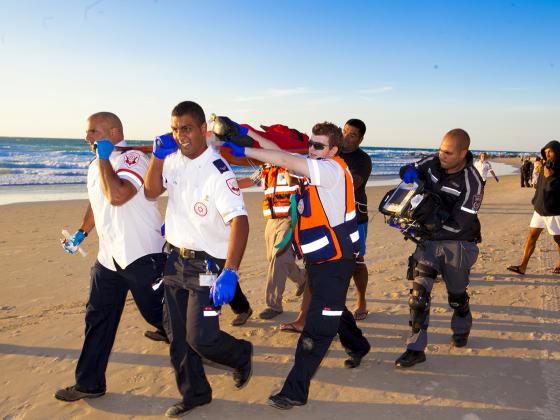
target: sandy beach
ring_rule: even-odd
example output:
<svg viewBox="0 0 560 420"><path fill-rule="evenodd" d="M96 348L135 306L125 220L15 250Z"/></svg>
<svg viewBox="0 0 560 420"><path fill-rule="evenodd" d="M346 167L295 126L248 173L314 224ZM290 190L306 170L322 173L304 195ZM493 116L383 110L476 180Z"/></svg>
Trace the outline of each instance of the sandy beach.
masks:
<svg viewBox="0 0 560 420"><path fill-rule="evenodd" d="M401 372L394 368L394 360L402 353L408 329L408 290L411 283L405 279L407 257L415 247L395 230L386 226L376 207L388 187L368 187L370 220L366 259L370 276L368 291L369 316L359 324L373 348L360 367L349 371L342 366L345 354L336 340L312 383L309 404L283 413L266 406L267 396L278 390L292 365L297 335L278 331L278 323L293 320L300 305L292 282L286 286L284 314L268 322L255 317L264 307L264 275L267 265L263 243L264 221L260 213L261 192L244 194L250 217L250 240L241 268L241 284L254 310L253 318L243 327L231 327L232 311L224 307L221 323L223 329L254 344L254 367L252 380L243 390L236 390L230 372L215 366L205 366L213 391L213 402L192 412L191 418L271 419L437 419L560 419L560 276L549 273L558 257L552 238L543 233L524 278L509 272L504 267L519 261L532 211L533 189L520 189L518 176L506 176L497 183L489 178L480 215L483 238L479 259L472 270L470 292L474 323L468 347L457 349L449 346L451 312L443 283L434 286L427 362ZM88 257L66 255L58 243L61 229L75 230L87 206L86 200L2 205L0 252L1 275L0 322L0 369L1 373L0 418L5 419L40 419L159 418L179 398L166 345L145 339L142 333L149 327L141 318L129 295L107 372L107 394L101 398L67 404L52 398L56 389L74 384L74 370L83 340L85 307L89 285L89 271L97 252L97 237L93 233L83 245ZM347 306L354 307L355 289L350 287Z"/></svg>

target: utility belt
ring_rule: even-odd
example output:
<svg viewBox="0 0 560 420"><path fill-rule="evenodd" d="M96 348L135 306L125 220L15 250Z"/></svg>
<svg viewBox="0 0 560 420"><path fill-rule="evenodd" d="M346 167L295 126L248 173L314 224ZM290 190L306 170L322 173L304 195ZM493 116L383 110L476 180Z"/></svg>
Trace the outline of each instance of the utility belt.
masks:
<svg viewBox="0 0 560 420"><path fill-rule="evenodd" d="M173 251L177 253L181 258L186 259L206 260L209 256L206 252L188 249L187 248L177 247L173 245L168 242L164 246L164 252L170 255Z"/></svg>

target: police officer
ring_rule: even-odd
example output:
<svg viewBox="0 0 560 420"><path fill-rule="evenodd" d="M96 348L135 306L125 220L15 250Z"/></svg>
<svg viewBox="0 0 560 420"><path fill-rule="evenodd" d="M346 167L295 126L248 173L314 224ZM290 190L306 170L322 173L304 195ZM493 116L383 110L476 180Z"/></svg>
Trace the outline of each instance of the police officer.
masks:
<svg viewBox="0 0 560 420"><path fill-rule="evenodd" d="M396 360L395 365L400 368L407 368L426 360L425 353L432 287L438 274L442 276L448 292L448 301L453 311L451 326L453 332L451 344L456 347L466 346L472 324L472 318L467 290L470 270L479 255L477 243L481 241L480 224L477 215L483 196L483 184L480 175L473 165L473 155L469 152L470 138L466 131L459 129L453 129L444 136L437 155L426 157L415 164L402 167L400 173L403 180L409 183L417 179L422 181L427 192L437 195L441 201L441 206L435 214L440 215L429 223L429 231L424 234L413 255L413 285L409 299L411 333L407 341L407 350Z"/></svg>
<svg viewBox="0 0 560 420"><path fill-rule="evenodd" d="M307 158L277 150L270 150L273 146L259 138L261 149L240 147L232 142L226 142L225 146L232 147L234 156L244 156L284 167L308 179L309 183L302 185L296 197L298 219L294 231L294 244L297 251L304 258L308 275L308 281L312 294L305 325L297 346L294 364L280 392L269 397L269 404L276 409L287 409L307 403L310 382L337 333L349 356L345 363L346 367L357 367L370 349L370 345L356 324L354 318L345 305L347 289L354 269L359 237L357 230L354 195L351 175L344 161L338 155L342 140L342 129L331 123L322 123L314 125L309 143L309 154Z"/></svg>
<svg viewBox="0 0 560 420"><path fill-rule="evenodd" d="M165 303L168 315L166 329L170 342L170 355L182 401L169 408L165 414L169 417L181 417L198 406L209 403L212 398L212 391L204 372L202 357L234 369L234 383L239 389L248 381L251 373L252 346L250 342L237 339L220 330L219 319L220 307L233 299L238 283L238 270L246 245L249 228L244 201L235 176L226 162L206 142L207 125L203 109L197 103L186 101L180 103L173 109L171 119L172 134L156 138L146 181L145 195L153 200L167 190L169 196L165 221L169 254L164 273Z"/></svg>
<svg viewBox="0 0 560 420"><path fill-rule="evenodd" d="M84 343L76 369L76 384L57 391L54 396L61 401L71 401L102 396L106 391L105 371L129 289L144 319L157 328L156 332L148 332L160 339L166 339L162 324L162 308L163 288L158 286L165 260L162 248L164 241L160 233L161 217L156 203L145 198L143 191L144 178L148 165L148 156L138 151L116 151L114 146L125 147L122 123L114 113L100 112L88 117L86 128L86 140L92 147L96 144L96 158L90 163L87 176L89 205L80 228L63 246L71 254L95 227L99 238L99 250L96 261L91 271L90 293L85 316L86 327Z"/></svg>

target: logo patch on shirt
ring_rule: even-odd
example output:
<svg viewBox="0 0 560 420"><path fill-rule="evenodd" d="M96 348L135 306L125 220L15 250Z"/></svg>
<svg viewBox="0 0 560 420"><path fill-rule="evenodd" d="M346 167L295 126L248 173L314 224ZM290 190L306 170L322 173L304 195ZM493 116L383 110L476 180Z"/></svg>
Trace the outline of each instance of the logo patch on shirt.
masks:
<svg viewBox="0 0 560 420"><path fill-rule="evenodd" d="M223 173L229 171L229 169L226 163L221 159L216 159L218 160L213 161L214 166L218 169L220 173Z"/></svg>
<svg viewBox="0 0 560 420"><path fill-rule="evenodd" d="M206 205L204 203L200 202L196 202L194 205L194 209L196 213L197 214L202 217L206 216L208 210Z"/></svg>
<svg viewBox="0 0 560 420"><path fill-rule="evenodd" d="M226 180L226 183L231 192L238 196L241 194L240 189L238 185L237 180L236 178L230 178Z"/></svg>
<svg viewBox="0 0 560 420"><path fill-rule="evenodd" d="M128 167L131 167L137 164L140 158L139 154L135 153L129 153L125 155L124 162Z"/></svg>
<svg viewBox="0 0 560 420"><path fill-rule="evenodd" d="M474 195L473 198L473 210L477 211L478 212L481 206L483 196L480 194L478 195Z"/></svg>

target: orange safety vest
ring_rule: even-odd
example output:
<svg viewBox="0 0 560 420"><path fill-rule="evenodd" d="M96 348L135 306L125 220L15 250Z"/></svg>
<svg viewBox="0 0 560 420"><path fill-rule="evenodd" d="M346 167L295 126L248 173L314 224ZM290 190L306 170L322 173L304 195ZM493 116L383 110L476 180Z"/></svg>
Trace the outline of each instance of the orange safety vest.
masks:
<svg viewBox="0 0 560 420"><path fill-rule="evenodd" d="M297 184L292 186L288 185L287 169L270 165L264 165L261 175L261 185L264 190L265 198L262 205L263 210L263 214L266 219L271 219L288 217L290 208L290 196L296 193L299 187Z"/></svg>
<svg viewBox="0 0 560 420"><path fill-rule="evenodd" d="M346 164L343 159L338 157L331 158L343 168L345 176L345 218L344 222L334 227L330 224L316 186L307 184L301 187L296 197L298 217L293 239L294 247L297 253L305 259L306 263L316 264L339 259L353 258L359 252L359 236L356 217L354 191L352 177Z"/></svg>

